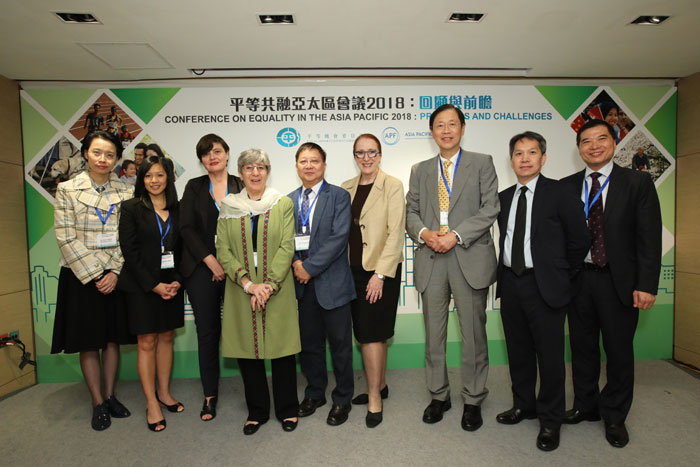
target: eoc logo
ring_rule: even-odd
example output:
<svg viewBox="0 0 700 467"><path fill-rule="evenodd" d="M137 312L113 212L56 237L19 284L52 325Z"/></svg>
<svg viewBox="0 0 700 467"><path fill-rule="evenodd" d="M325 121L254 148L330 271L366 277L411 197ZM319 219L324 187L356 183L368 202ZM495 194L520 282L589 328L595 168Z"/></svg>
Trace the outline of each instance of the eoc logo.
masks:
<svg viewBox="0 0 700 467"><path fill-rule="evenodd" d="M280 130L277 134L277 140L280 145L284 147L292 147L299 143L300 139L300 135L296 129L289 127L287 127Z"/></svg>
<svg viewBox="0 0 700 467"><path fill-rule="evenodd" d="M385 144L390 145L394 145L398 143L400 137L399 133L397 129L393 127L388 127L383 130L382 135L382 140Z"/></svg>

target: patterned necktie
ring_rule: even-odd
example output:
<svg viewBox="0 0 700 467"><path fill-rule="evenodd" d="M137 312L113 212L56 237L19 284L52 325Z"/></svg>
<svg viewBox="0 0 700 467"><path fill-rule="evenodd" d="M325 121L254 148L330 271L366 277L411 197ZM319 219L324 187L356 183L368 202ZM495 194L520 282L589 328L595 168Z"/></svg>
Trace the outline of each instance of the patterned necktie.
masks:
<svg viewBox="0 0 700 467"><path fill-rule="evenodd" d="M603 212L602 193L593 205L589 207L588 227L592 237L591 256L592 262L599 267L603 267L607 264L608 260L604 242L604 219ZM601 188L599 180L601 174L596 172L591 173L592 181L591 191L589 195L588 203L590 204Z"/></svg>
<svg viewBox="0 0 700 467"><path fill-rule="evenodd" d="M302 213L302 217L307 220L306 226L301 226L299 230L304 229L302 233L307 234L309 233L309 227L310 219L308 218L309 208L309 196L312 192L312 188L308 188L304 190L304 195L301 207Z"/></svg>
<svg viewBox="0 0 700 467"><path fill-rule="evenodd" d="M450 197L447 189L444 183L450 184L450 179L449 168L451 164L451 160L443 160L443 168L444 180L441 178L439 181L438 193L439 197L439 208L440 212L448 212L449 210ZM449 233L449 226L445 225L440 225L440 233Z"/></svg>
<svg viewBox="0 0 700 467"><path fill-rule="evenodd" d="M511 268L516 275L520 276L526 270L524 250L524 242L526 226L527 208L527 201L526 197L527 187L521 187L517 205L514 230L512 247L511 252Z"/></svg>

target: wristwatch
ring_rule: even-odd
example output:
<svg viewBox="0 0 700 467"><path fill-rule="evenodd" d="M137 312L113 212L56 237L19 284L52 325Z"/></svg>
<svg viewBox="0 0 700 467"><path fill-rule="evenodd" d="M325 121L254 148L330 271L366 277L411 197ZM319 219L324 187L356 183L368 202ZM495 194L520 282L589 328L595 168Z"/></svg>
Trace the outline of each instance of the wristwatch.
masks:
<svg viewBox="0 0 700 467"><path fill-rule="evenodd" d="M385 279L385 276L382 274L377 273L377 275L378 279L383 280Z"/></svg>

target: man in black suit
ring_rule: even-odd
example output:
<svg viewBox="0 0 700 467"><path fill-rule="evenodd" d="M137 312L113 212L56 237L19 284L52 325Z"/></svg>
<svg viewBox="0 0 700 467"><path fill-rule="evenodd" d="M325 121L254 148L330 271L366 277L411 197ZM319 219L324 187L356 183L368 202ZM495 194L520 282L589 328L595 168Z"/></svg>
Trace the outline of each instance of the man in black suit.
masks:
<svg viewBox="0 0 700 467"><path fill-rule="evenodd" d="M569 316L573 380L575 396L573 408L565 413L564 423L575 424L585 420L595 421L604 418L606 438L613 447L624 447L629 441L625 420L632 403L634 375L634 359L633 340L639 317L638 309L648 310L654 303L657 290L661 263L661 213L656 189L649 174L621 167L612 162L616 145L614 129L605 121L591 120L580 128L576 140L580 155L587 166L584 170L561 180L583 201L592 239L592 246L576 285L576 290ZM600 358L599 337L601 333L607 360L607 382L603 390L599 391Z"/></svg>
<svg viewBox="0 0 700 467"><path fill-rule="evenodd" d="M514 136L510 141L510 162L519 182L498 194L502 209L498 217L500 237L497 296L501 296L501 313L508 353L513 395L513 407L497 416L497 422L505 424L516 424L525 419L539 418L541 427L536 444L539 449L550 452L559 446L559 433L565 409L564 323L567 309L571 299L570 277L579 270L590 246L590 237L587 231L582 203L559 182L539 174L546 161L546 141L540 134L528 131ZM535 397L538 362L540 377L540 393Z"/></svg>

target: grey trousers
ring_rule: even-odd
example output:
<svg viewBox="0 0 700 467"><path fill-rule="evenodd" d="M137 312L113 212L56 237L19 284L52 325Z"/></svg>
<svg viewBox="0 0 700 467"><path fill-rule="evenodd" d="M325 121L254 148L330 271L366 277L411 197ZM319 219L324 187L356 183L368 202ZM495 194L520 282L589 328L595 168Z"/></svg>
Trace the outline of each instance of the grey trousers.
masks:
<svg viewBox="0 0 700 467"><path fill-rule="evenodd" d="M452 250L444 254L437 254L430 279L425 291L421 294L426 334L426 355L425 360L427 385L433 399L448 400L450 396L446 362L446 350L448 315L451 294L454 298L461 331L462 349L461 356L462 396L465 404L480 405L487 396L486 382L488 374L488 345L485 327L486 321L486 301L488 289L473 289L467 282L459 266L455 251Z"/></svg>

